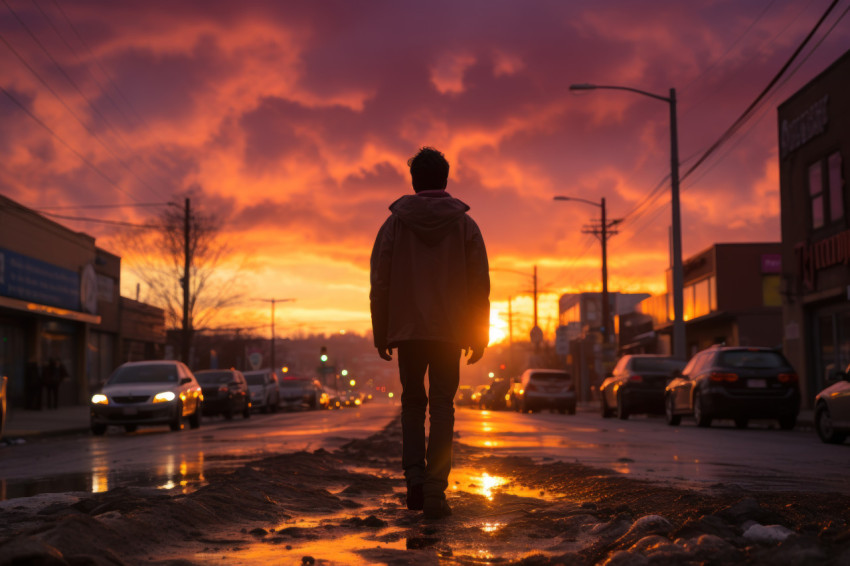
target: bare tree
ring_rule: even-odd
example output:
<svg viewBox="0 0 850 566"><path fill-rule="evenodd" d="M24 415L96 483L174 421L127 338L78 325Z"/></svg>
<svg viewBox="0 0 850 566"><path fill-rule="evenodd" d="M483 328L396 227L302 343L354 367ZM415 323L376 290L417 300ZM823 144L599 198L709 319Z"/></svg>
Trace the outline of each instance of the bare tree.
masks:
<svg viewBox="0 0 850 566"><path fill-rule="evenodd" d="M146 287L145 299L165 310L167 329L182 329L183 340L182 355L183 361L188 362L188 354L196 328L214 327L222 310L237 304L245 297L234 275L240 270L231 270L232 275L224 276L223 264L234 257L233 250L221 237L221 223L217 217L198 208L188 209L188 198L186 208L176 205L165 208L148 224L152 227L140 234L137 230L121 238L122 251L130 270ZM187 264L189 277L188 292L184 292L183 279Z"/></svg>

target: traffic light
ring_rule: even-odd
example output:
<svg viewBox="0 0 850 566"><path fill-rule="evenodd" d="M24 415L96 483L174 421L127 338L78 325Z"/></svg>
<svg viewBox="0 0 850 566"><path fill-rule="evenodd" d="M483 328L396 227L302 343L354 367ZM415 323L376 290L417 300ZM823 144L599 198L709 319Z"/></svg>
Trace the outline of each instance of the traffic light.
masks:
<svg viewBox="0 0 850 566"><path fill-rule="evenodd" d="M328 361L327 348L323 345L320 350L320 360L323 364L327 362Z"/></svg>

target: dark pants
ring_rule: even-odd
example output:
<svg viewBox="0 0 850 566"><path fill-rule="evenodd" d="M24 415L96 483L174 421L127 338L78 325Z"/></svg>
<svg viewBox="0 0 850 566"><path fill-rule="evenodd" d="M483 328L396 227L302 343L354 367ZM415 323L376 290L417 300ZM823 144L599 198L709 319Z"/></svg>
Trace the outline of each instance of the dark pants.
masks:
<svg viewBox="0 0 850 566"><path fill-rule="evenodd" d="M426 497L442 496L448 486L448 477L451 469L454 416L453 402L459 382L460 347L456 344L434 341L407 341L399 344L397 349L399 370L402 387L402 415L403 447L402 464L408 485L424 484L423 490ZM426 451L424 422L426 406L430 409L430 429ZM429 393L425 391L424 380L427 369L429 378Z"/></svg>

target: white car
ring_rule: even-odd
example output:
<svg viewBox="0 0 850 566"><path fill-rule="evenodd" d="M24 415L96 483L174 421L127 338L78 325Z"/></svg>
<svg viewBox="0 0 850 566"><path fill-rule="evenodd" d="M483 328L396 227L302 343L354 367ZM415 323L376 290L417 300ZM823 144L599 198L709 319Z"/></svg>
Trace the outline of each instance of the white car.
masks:
<svg viewBox="0 0 850 566"><path fill-rule="evenodd" d="M246 371L243 374L248 383L251 399L251 405L253 409L258 409L264 413L275 412L278 410L280 403L280 393L278 387L277 377L271 370L266 369L262 370Z"/></svg>
<svg viewBox="0 0 850 566"><path fill-rule="evenodd" d="M548 409L557 410L561 413L576 414L576 396L574 384L571 376L567 371L550 369L527 369L520 378L520 389L517 401L519 411L523 413Z"/></svg>
<svg viewBox="0 0 850 566"><path fill-rule="evenodd" d="M103 435L109 425L123 426L127 432L134 432L138 426L153 425L167 425L174 431L181 431L183 418L188 418L191 428L200 427L203 397L201 388L191 371L180 361L164 360L155 361L128 362L118 367L112 374L100 392L93 395L90 402L91 414L91 432L96 435Z"/></svg>

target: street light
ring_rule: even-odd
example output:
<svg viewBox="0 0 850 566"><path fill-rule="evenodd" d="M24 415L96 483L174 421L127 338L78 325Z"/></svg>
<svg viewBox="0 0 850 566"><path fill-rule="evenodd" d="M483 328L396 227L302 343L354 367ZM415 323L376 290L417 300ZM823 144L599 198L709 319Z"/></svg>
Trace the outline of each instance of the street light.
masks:
<svg viewBox="0 0 850 566"><path fill-rule="evenodd" d="M679 184L679 169L676 102L676 92L674 88L670 88L668 97L629 87L598 85L583 83L569 86L571 91L594 90L600 89L629 91L668 103L670 111L671 161L671 197L672 219L672 245L673 299L674 314L673 327L673 357L684 361L686 354L686 336L683 315L683 276Z"/></svg>
<svg viewBox="0 0 850 566"><path fill-rule="evenodd" d="M603 343L608 345L611 325L609 297L608 292L607 251L607 240L609 236L609 229L619 223L620 219L614 220L608 223L606 215L606 201L603 196L600 203L598 203L582 198L562 196L554 196L552 200L561 201L575 201L584 203L601 208L601 234L598 234L594 227L585 232L600 236L602 251L602 292L601 296L602 308L602 325Z"/></svg>

